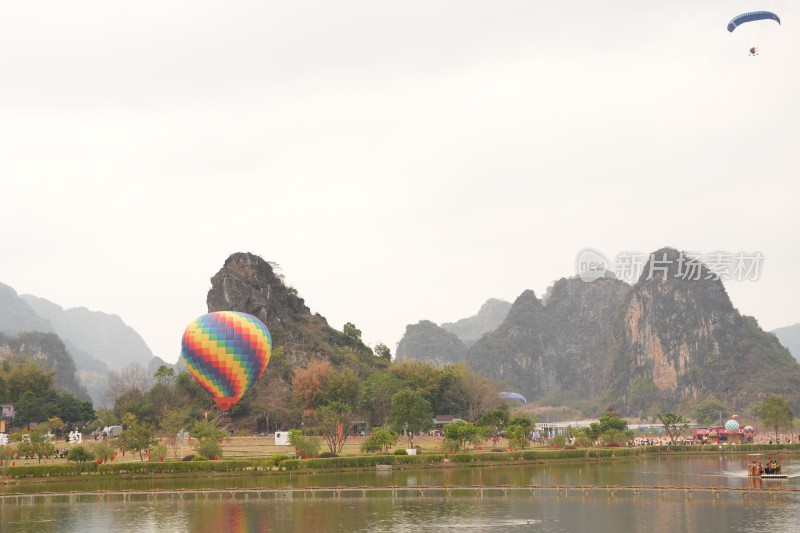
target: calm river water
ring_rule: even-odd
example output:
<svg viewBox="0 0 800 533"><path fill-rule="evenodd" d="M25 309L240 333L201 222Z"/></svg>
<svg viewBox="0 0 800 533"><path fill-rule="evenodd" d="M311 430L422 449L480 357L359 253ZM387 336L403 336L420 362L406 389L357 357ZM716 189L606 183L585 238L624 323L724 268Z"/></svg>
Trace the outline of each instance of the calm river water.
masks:
<svg viewBox="0 0 800 533"><path fill-rule="evenodd" d="M622 490L615 491L551 490L495 492L471 490L453 490L450 495L440 491L383 492L325 493L312 497L307 493L231 494L217 493L206 497L189 494L132 495L125 497L66 496L7 499L0 506L0 531L7 533L206 532L210 533L278 531L297 532L335 531L352 532L496 531L582 532L714 532L718 531L787 533L800 531L800 493L774 494L766 490L745 493L729 492L642 491ZM784 469L792 476L787 480L758 481L746 478L744 457L716 456L699 458L663 457L614 462L432 470L408 470L389 473L369 472L305 475L230 477L130 481L122 483L111 480L0 487L0 493L157 489L327 487L345 486L390 487L526 485L595 486L617 485L663 487L800 488L800 459L784 461Z"/></svg>

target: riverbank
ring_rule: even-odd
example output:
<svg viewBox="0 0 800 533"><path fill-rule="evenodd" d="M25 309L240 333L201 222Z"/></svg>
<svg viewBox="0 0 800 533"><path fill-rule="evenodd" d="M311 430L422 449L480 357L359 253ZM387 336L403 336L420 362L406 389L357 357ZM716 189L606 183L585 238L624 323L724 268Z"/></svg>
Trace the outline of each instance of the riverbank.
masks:
<svg viewBox="0 0 800 533"><path fill-rule="evenodd" d="M215 461L155 461L77 465L64 464L11 466L0 468L0 483L12 485L55 481L84 480L88 478L143 479L194 477L230 477L260 475L283 475L295 473L313 473L374 470L380 464L399 469L442 469L468 466L483 467L498 465L514 465L631 459L653 456L742 455L750 453L778 453L790 455L800 454L800 445L767 445L757 444L730 446L651 446L608 448L548 449L541 448L506 452L427 453L414 456L406 455L368 455L305 459L282 459L277 464L271 459L226 459Z"/></svg>

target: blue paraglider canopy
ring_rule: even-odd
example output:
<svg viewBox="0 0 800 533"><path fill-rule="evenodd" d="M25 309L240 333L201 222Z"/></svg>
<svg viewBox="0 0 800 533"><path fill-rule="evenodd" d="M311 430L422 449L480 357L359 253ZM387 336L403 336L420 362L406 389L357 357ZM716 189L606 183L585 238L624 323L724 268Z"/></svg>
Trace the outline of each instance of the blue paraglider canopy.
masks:
<svg viewBox="0 0 800 533"><path fill-rule="evenodd" d="M735 17L728 23L727 30L732 33L738 26L749 22L761 20L774 20L780 25L781 21L778 15L772 12L766 11L755 11L742 14Z"/></svg>
<svg viewBox="0 0 800 533"><path fill-rule="evenodd" d="M521 394L510 392L501 392L497 395L503 399L507 399L516 400L526 404L527 402L525 398Z"/></svg>

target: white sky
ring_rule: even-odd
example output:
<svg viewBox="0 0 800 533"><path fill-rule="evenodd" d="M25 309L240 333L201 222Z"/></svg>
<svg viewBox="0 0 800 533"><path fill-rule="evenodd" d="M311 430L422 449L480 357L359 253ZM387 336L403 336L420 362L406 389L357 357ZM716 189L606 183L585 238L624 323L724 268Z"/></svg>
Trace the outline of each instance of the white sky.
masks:
<svg viewBox="0 0 800 533"><path fill-rule="evenodd" d="M143 336L158 357L176 361L183 327L205 311L210 279L232 252L248 251L280 264L288 282L335 327L354 321L368 343L382 342L394 349L407 324L423 319L448 322L473 314L489 296L512 301L527 287L541 295L552 280L573 274L576 252L589 245L612 256L623 250L651 251L665 245L696 251L761 251L766 259L760 281L727 283L734 304L769 330L799 321L798 162L800 151L800 3L736 1L380 1L58 1L0 2L0 282L58 303L118 314ZM784 24L755 24L762 54L747 56L748 39L724 28L733 15L762 7L778 10Z"/></svg>

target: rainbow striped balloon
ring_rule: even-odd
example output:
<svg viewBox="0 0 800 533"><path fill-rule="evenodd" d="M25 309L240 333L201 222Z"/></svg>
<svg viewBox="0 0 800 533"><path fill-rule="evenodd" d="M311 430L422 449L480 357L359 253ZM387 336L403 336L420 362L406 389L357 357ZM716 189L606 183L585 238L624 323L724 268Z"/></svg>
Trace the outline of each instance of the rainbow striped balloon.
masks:
<svg viewBox="0 0 800 533"><path fill-rule="evenodd" d="M223 411L227 411L236 404L250 387L263 373L271 356L272 341L267 327L257 318L243 312L223 311L202 315L192 322L185 330L182 341L182 354L190 373L204 389L210 393L217 404Z"/></svg>

